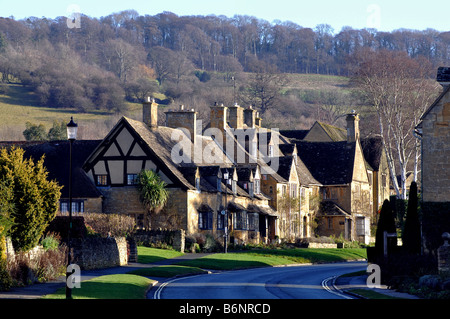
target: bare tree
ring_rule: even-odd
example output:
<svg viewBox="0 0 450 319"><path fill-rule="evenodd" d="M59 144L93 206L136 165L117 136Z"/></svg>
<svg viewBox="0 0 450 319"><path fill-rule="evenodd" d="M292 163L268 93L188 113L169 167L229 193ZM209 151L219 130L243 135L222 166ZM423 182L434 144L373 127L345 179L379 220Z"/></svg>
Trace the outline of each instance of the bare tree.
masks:
<svg viewBox="0 0 450 319"><path fill-rule="evenodd" d="M241 99L246 104L254 105L260 109L261 114L263 114L269 109L276 105L281 95L281 89L287 82L286 76L278 73L275 67L262 61L255 61L251 69L253 73L249 77L248 85L241 94Z"/></svg>
<svg viewBox="0 0 450 319"><path fill-rule="evenodd" d="M388 161L392 183L398 198L406 199L406 179L412 160L414 179L416 179L420 154L418 142L413 135L413 129L417 125L419 118L437 92L437 86L430 78L431 65L425 58L413 59L403 52L382 50L377 52L367 51L360 51L355 57L357 68L354 72L353 79L362 92L367 101L375 109L378 119L379 133L382 137ZM397 180L397 168L399 170L400 184Z"/></svg>

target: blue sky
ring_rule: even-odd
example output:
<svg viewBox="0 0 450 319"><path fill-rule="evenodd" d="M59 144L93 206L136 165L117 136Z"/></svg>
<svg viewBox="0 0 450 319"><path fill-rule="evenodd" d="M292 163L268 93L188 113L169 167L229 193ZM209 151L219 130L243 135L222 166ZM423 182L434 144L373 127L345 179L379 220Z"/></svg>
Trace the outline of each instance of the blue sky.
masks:
<svg viewBox="0 0 450 319"><path fill-rule="evenodd" d="M358 29L374 27L380 31L390 31L401 28L423 30L431 28L441 31L450 31L450 20L448 19L450 10L450 0L407 1L387 0L262 0L128 0L62 0L58 1L34 0L0 0L0 17L14 16L17 20L31 16L53 18L60 16L67 16L72 4L79 8L82 13L92 17L99 17L104 16L127 9L134 9L141 15L153 15L166 11L170 11L178 15L204 15L213 14L231 17L236 14L253 16L272 22L276 20L294 22L304 27L314 28L318 24L326 23L331 25L337 34L345 25Z"/></svg>

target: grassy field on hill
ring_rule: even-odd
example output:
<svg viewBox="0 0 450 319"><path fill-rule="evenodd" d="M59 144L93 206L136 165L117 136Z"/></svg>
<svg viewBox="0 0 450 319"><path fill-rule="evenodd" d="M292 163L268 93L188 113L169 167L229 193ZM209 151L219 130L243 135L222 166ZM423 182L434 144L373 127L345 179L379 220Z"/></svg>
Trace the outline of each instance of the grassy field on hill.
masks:
<svg viewBox="0 0 450 319"><path fill-rule="evenodd" d="M54 120L68 122L72 115L79 126L79 139L100 139L104 137L122 115L141 120L142 116L141 105L137 103L127 103L128 108L124 115L104 110L97 110L86 113L78 113L73 109L65 108L40 107L35 93L30 89L19 84L3 84L0 93L0 140L24 140L23 133L27 121L36 124L43 124L47 130L51 128ZM351 100L348 87L349 79L345 77L310 74L286 74L288 84L282 88L282 94L293 100L293 106L278 106L280 113L287 113L290 117L300 119L301 114L303 119L308 118L308 123L305 123L305 127L309 127L312 122L318 117L315 110L323 104L327 110L331 105L334 112L336 108L342 110L350 108L346 103ZM226 87L225 83L217 78L211 81L209 85ZM206 121L209 112L203 110L198 117ZM272 124L273 119L269 113L262 123ZM173 104L167 108L174 108ZM273 124L279 124L276 120Z"/></svg>

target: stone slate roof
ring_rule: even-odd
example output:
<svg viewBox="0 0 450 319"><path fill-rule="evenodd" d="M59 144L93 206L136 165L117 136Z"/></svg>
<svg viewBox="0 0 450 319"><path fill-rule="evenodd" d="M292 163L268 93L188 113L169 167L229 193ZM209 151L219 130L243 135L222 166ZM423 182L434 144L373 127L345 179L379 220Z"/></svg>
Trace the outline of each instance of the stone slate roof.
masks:
<svg viewBox="0 0 450 319"><path fill-rule="evenodd" d="M331 139L333 142L345 141L347 140L346 131L347 130L332 125L321 122L316 122L327 134Z"/></svg>
<svg viewBox="0 0 450 319"><path fill-rule="evenodd" d="M315 179L323 185L342 185L351 183L353 174L353 168L356 143L338 142L311 142L301 141L297 143L298 155Z"/></svg>
<svg viewBox="0 0 450 319"><path fill-rule="evenodd" d="M63 186L61 193L61 198L68 198L69 174L69 141L65 140L63 141L37 142L0 142L0 147L9 147L14 145L23 148L25 152L24 157L31 158L36 161L45 155L44 161L44 165L49 173L48 178L51 180L56 180L58 184ZM81 168L84 162L99 144L102 140L77 140L73 142L72 157L73 174L72 179L72 194L73 198L97 198L103 196Z"/></svg>
<svg viewBox="0 0 450 319"><path fill-rule="evenodd" d="M351 214L350 213L346 211L336 203L332 201L326 200L328 201L322 201L320 204L319 214L323 216L351 216Z"/></svg>
<svg viewBox="0 0 450 319"><path fill-rule="evenodd" d="M361 139L361 144L365 160L370 166L372 168L376 171L378 171L380 166L382 151L383 153L383 145L382 138L380 137L373 137L369 138Z"/></svg>
<svg viewBox="0 0 450 319"><path fill-rule="evenodd" d="M299 140L299 141L304 139L304 137L308 134L309 130L279 130L280 134L290 139Z"/></svg>

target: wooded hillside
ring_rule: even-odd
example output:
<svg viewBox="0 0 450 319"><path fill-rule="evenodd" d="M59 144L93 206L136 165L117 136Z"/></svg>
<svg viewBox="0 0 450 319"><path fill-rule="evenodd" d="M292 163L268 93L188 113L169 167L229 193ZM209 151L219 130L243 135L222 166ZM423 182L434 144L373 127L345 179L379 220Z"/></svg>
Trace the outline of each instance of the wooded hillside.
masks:
<svg viewBox="0 0 450 319"><path fill-rule="evenodd" d="M227 104L255 105L273 125L283 128L297 128L308 127L313 119L334 123L341 112L361 102L348 87L348 79L336 77L342 90L323 91L319 88L298 87L299 74L313 74L347 76L352 73L355 62L354 56L366 50L374 51L387 50L406 52L409 57L427 59L430 63L430 77L434 77L436 65L448 65L450 61L450 32L439 32L435 30L398 30L391 32L379 32L374 29L359 30L344 28L339 32L326 25L319 25L313 29L302 27L294 23L277 21L273 23L250 16L178 16L169 12L142 16L132 9L100 18L82 16L78 27L69 24L66 17L51 19L32 17L17 21L12 18L0 18L0 70L2 83L19 83L33 91L38 105L54 108L72 108L80 112L100 110L122 113L127 109L127 102L138 102L148 95L155 97L162 105L185 104L201 112L207 112L206 107L216 102ZM0 88L5 94L8 87L0 84ZM295 119L294 123L286 122L286 118Z"/></svg>

